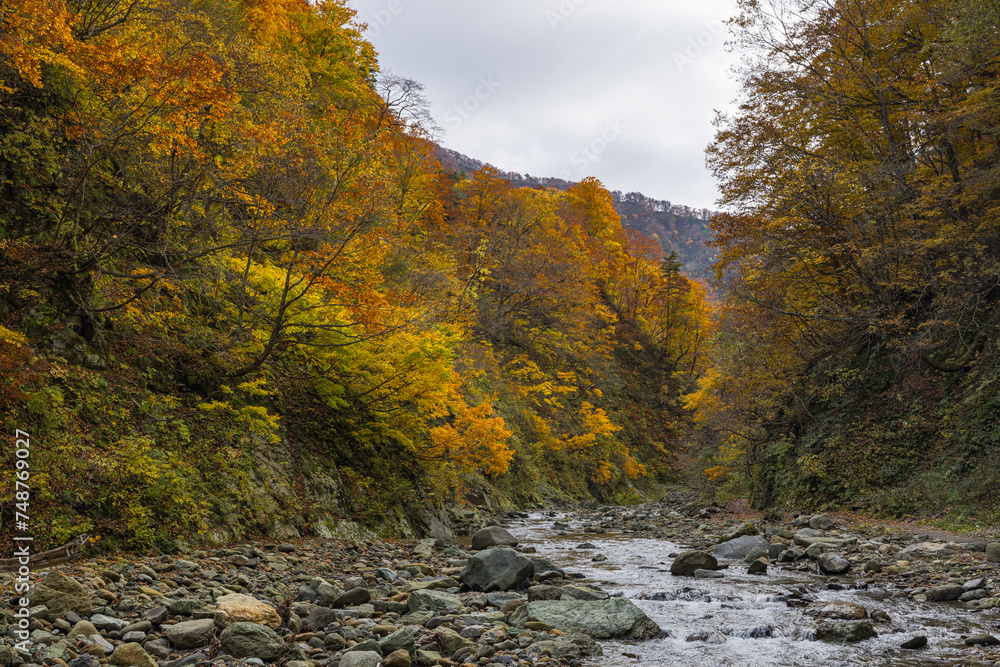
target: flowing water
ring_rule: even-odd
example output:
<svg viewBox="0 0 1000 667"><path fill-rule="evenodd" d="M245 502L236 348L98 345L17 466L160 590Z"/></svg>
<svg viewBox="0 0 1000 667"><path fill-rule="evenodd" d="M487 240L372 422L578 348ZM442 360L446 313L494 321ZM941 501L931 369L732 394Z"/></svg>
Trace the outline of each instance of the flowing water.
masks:
<svg viewBox="0 0 1000 667"><path fill-rule="evenodd" d="M593 583L612 594L627 596L671 636L642 642L602 642L605 655L592 661L602 666L614 667L639 664L724 667L844 665L907 666L942 665L993 665L983 657L984 648L965 646L963 637L980 632L996 633L1000 619L994 611L972 612L959 603L917 602L907 599L900 590L853 589L851 577L837 578L844 590L829 590L827 577L770 566L767 576L750 576L741 561L719 561L732 564L721 580L674 577L669 572L672 555L687 549L682 544L609 531L604 534L583 533L581 522L569 514L537 513L508 527L524 546L535 546L538 555L570 571L584 574L581 584ZM818 600L841 600L859 603L869 611L887 611L892 623L873 623L880 636L855 644L841 645L812 640L817 621L786 602L790 594ZM928 637L928 648L907 651L899 645L916 634ZM558 531L552 526L556 520L571 526ZM584 541L595 545L597 549L577 549ZM603 563L591 561L597 553L608 557Z"/></svg>

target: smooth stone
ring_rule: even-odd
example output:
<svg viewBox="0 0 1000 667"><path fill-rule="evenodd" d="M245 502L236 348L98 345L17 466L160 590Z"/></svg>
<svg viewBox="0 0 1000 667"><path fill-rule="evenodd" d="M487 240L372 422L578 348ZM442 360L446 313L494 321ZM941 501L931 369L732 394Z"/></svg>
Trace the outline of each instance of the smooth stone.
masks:
<svg viewBox="0 0 1000 667"><path fill-rule="evenodd" d="M120 644L114 651L108 659L109 664L119 667L129 667L133 666L142 667L158 667L158 663L136 642Z"/></svg>
<svg viewBox="0 0 1000 667"><path fill-rule="evenodd" d="M222 648L230 655L237 658L250 657L258 657L265 661L272 661L279 657L284 649L285 643L273 630L266 626L245 622L237 622L224 629L220 637Z"/></svg>
<svg viewBox="0 0 1000 667"><path fill-rule="evenodd" d="M817 601L809 604L804 610L805 614L819 618L826 619L851 620L860 620L868 617L868 611L861 605L853 602L845 601Z"/></svg>
<svg viewBox="0 0 1000 667"><path fill-rule="evenodd" d="M1000 563L1000 543L991 543L986 546L985 554L987 562Z"/></svg>
<svg viewBox="0 0 1000 667"><path fill-rule="evenodd" d="M907 649L917 649L925 647L928 643L927 637L923 636L916 636L900 644L900 648Z"/></svg>
<svg viewBox="0 0 1000 667"><path fill-rule="evenodd" d="M723 572L714 570L698 569L694 571L694 577L696 578L709 579L722 578L725 576Z"/></svg>
<svg viewBox="0 0 1000 667"><path fill-rule="evenodd" d="M854 643L878 636L869 620L855 620L853 621L829 621L821 623L817 628L816 635L818 640L831 642Z"/></svg>
<svg viewBox="0 0 1000 667"><path fill-rule="evenodd" d="M203 647L209 643L215 632L215 624L213 619L200 619L198 620L184 621L176 624L163 626L162 632L171 642L175 646L182 649Z"/></svg>
<svg viewBox="0 0 1000 667"><path fill-rule="evenodd" d="M995 646L1000 644L1000 640L993 636L987 633L978 633L973 635L972 635L965 639L965 644L972 646L973 645Z"/></svg>
<svg viewBox="0 0 1000 667"><path fill-rule="evenodd" d="M847 573L851 568L851 563L842 554L834 552L821 554L817 559L818 566L821 572L827 575L839 575Z"/></svg>
<svg viewBox="0 0 1000 667"><path fill-rule="evenodd" d="M717 545L712 548L712 555L717 558L730 559L743 559L755 549L767 550L770 544L767 539L758 535L743 535Z"/></svg>
<svg viewBox="0 0 1000 667"><path fill-rule="evenodd" d="M767 575L767 564L762 560L758 559L750 563L748 570L748 574L753 575Z"/></svg>
<svg viewBox="0 0 1000 667"><path fill-rule="evenodd" d="M945 584L947 585L938 586L927 589L925 593L927 601L951 601L958 600L965 592L964 586L957 584Z"/></svg>
<svg viewBox="0 0 1000 667"><path fill-rule="evenodd" d="M273 606L252 596L238 593L233 593L216 598L217 608L227 615L226 624L244 621L269 626L272 630L281 627L281 618Z"/></svg>
<svg viewBox="0 0 1000 667"><path fill-rule="evenodd" d="M701 551L692 550L683 552L677 555L671 565L670 570L671 574L675 576L694 576L695 571L700 569L705 570L715 570L718 566L718 562L715 556L709 553Z"/></svg>
<svg viewBox="0 0 1000 667"><path fill-rule="evenodd" d="M529 602L526 606L526 621L539 621L559 630L580 632L588 636L598 639L617 637L632 639L647 639L660 634L660 628L628 598L611 598L607 600L591 601L572 600L566 601L543 601Z"/></svg>
<svg viewBox="0 0 1000 667"><path fill-rule="evenodd" d="M410 593L407 602L408 609L413 613L425 611L438 612L448 609L460 609L464 606L461 599L455 595L441 591L433 590L418 590Z"/></svg>

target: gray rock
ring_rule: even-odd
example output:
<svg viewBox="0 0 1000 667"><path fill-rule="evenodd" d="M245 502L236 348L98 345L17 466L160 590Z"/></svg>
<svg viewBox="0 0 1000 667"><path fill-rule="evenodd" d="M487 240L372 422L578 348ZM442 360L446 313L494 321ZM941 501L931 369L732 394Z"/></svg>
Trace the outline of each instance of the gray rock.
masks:
<svg viewBox="0 0 1000 667"><path fill-rule="evenodd" d="M392 653L398 650L405 650L409 655L411 659L415 659L415 638L412 632L408 628L404 627L381 639L378 643L382 654L387 656Z"/></svg>
<svg viewBox="0 0 1000 667"><path fill-rule="evenodd" d="M993 636L987 633L978 633L972 635L965 639L965 644L971 646L975 645L992 646L1000 645L1000 640Z"/></svg>
<svg viewBox="0 0 1000 667"><path fill-rule="evenodd" d="M744 562L748 564L753 562L767 555L767 550L760 548L754 548L743 558Z"/></svg>
<svg viewBox="0 0 1000 667"><path fill-rule="evenodd" d="M834 523L829 514L824 513L824 514L815 515L810 519L808 524L811 529L820 530L828 530L834 528Z"/></svg>
<svg viewBox="0 0 1000 667"><path fill-rule="evenodd" d="M724 578L724 573L720 571L704 569L698 569L694 571L694 577L696 578L707 579Z"/></svg>
<svg viewBox="0 0 1000 667"><path fill-rule="evenodd" d="M717 545L712 549L712 553L716 558L731 559L744 559L752 550L757 549L766 550L769 546L768 540L762 536L754 535L744 535L722 543Z"/></svg>
<svg viewBox="0 0 1000 667"><path fill-rule="evenodd" d="M648 639L661 633L660 628L630 600L626 598L612 598L607 600L591 601L570 600L529 602L526 606L526 621L539 621L563 631L579 632L596 639L616 638L637 639Z"/></svg>
<svg viewBox="0 0 1000 667"><path fill-rule="evenodd" d="M463 605L462 601L458 596L442 591L430 589L412 591L409 595L407 602L408 609L412 612L420 612L425 611L438 612L447 609L461 609Z"/></svg>
<svg viewBox="0 0 1000 667"><path fill-rule="evenodd" d="M730 531L719 539L720 544L721 543L733 540L743 536L755 536L759 534L759 529L756 523L752 521L748 521L743 524Z"/></svg>
<svg viewBox="0 0 1000 667"><path fill-rule="evenodd" d="M945 585L929 588L925 593L927 601L951 601L958 600L965 591L964 587L959 584L945 584Z"/></svg>
<svg viewBox="0 0 1000 667"><path fill-rule="evenodd" d="M332 601L331 606L337 609L342 609L347 607L360 605L369 602L371 599L370 591L364 587L355 587L338 596Z"/></svg>
<svg viewBox="0 0 1000 667"><path fill-rule="evenodd" d="M88 594L85 588L75 580L58 571L52 570L44 577L41 582L28 591L27 596L32 606L43 605L49 609L49 619L58 618L71 611L81 616L89 616L93 608Z"/></svg>
<svg viewBox="0 0 1000 667"><path fill-rule="evenodd" d="M129 624L124 620L102 614L95 614L90 617L90 622L96 627L101 630L121 630Z"/></svg>
<svg viewBox="0 0 1000 667"><path fill-rule="evenodd" d="M201 619L197 620L186 621L171 625L162 626L162 632L171 642L175 646L182 649L202 647L208 644L214 635L215 623L213 619Z"/></svg>
<svg viewBox="0 0 1000 667"><path fill-rule="evenodd" d="M205 607L205 601L194 598L189 598L172 601L168 606L169 612L175 615L190 616L196 611Z"/></svg>
<svg viewBox="0 0 1000 667"><path fill-rule="evenodd" d="M842 554L834 552L824 553L818 556L817 561L820 571L825 574L830 575L839 575L847 573L851 568L851 563Z"/></svg>
<svg viewBox="0 0 1000 667"><path fill-rule="evenodd" d="M570 632L553 638L547 637L528 646L526 650L527 654L539 654L546 652L552 657L558 659L569 659L574 658L597 657L602 655L602 649L596 641L580 633Z"/></svg>
<svg viewBox="0 0 1000 667"><path fill-rule="evenodd" d="M68 645L63 641L59 641L43 649L40 653L38 657L43 664L50 665L56 660L67 662L72 659Z"/></svg>
<svg viewBox="0 0 1000 667"><path fill-rule="evenodd" d="M805 534L808 529L798 531L793 538L794 544L804 548L807 548L813 545L817 545L824 548L833 549L841 549L846 546L857 543L858 537L852 537L838 538Z"/></svg>
<svg viewBox="0 0 1000 667"><path fill-rule="evenodd" d="M946 558L954 555L960 552L958 545L952 543L930 542L922 542L905 547L894 556L900 560L916 560Z"/></svg>
<svg viewBox="0 0 1000 667"><path fill-rule="evenodd" d="M674 560L671 565L670 571L673 576L694 576L694 572L699 569L712 570L718 568L718 562L715 556L709 553L698 551L686 551L680 553Z"/></svg>
<svg viewBox="0 0 1000 667"><path fill-rule="evenodd" d="M965 582L962 587L967 591L985 588L986 584L986 578L978 578Z"/></svg>
<svg viewBox="0 0 1000 667"><path fill-rule="evenodd" d="M472 548L476 550L482 550L491 547L504 545L509 546L516 546L518 542L507 530L499 526L488 526L476 532L472 538Z"/></svg>
<svg viewBox="0 0 1000 667"><path fill-rule="evenodd" d="M817 628L816 635L819 640L831 642L846 643L853 643L879 636L869 620L855 620L853 621L834 621L821 623Z"/></svg>
<svg viewBox="0 0 1000 667"><path fill-rule="evenodd" d="M753 575L767 575L767 564L762 560L758 559L750 563L748 569L748 574Z"/></svg>
<svg viewBox="0 0 1000 667"><path fill-rule="evenodd" d="M600 591L584 586L568 585L557 589L559 592L559 597L554 599L569 600L603 600L609 598L609 594L605 591Z"/></svg>
<svg viewBox="0 0 1000 667"><path fill-rule="evenodd" d="M460 576L462 582L474 590L488 592L513 589L532 575L536 568L531 560L511 549L503 548L492 548L480 552L470 557Z"/></svg>
<svg viewBox="0 0 1000 667"><path fill-rule="evenodd" d="M987 561L996 563L1000 563L1000 543L991 543L987 545L985 552Z"/></svg>
<svg viewBox="0 0 1000 667"><path fill-rule="evenodd" d="M960 602L968 602L987 598L991 596L985 589L974 589L972 590L968 590L959 597Z"/></svg>
<svg viewBox="0 0 1000 667"><path fill-rule="evenodd" d="M272 661L279 657L284 647L284 641L272 630L266 626L256 624L248 622L238 622L232 624L223 631L220 638L223 650L236 658L251 657L256 657L266 661Z"/></svg>
<svg viewBox="0 0 1000 667"><path fill-rule="evenodd" d="M343 654L339 663L340 667L378 667L382 657L377 652L371 651L351 651Z"/></svg>

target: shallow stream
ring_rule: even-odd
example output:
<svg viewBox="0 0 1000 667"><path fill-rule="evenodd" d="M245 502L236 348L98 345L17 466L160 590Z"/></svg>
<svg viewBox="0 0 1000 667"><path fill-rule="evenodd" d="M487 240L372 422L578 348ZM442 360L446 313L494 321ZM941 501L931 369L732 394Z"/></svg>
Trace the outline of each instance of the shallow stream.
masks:
<svg viewBox="0 0 1000 667"><path fill-rule="evenodd" d="M993 665L983 659L984 648L965 646L964 637L979 632L997 633L998 618L994 612L972 612L961 603L914 602L897 590L854 589L852 576L835 578L845 589L829 590L831 578L770 566L767 576L748 576L743 561L719 561L732 564L721 579L674 578L668 571L674 555L687 548L682 544L611 531L602 534L584 533L582 522L570 514L536 513L507 527L526 546L535 546L538 554L563 568L586 576L580 583L594 583L613 595L621 594L633 601L671 636L642 642L603 642L604 656L593 660L594 664L611 667L641 664L662 666L755 666L874 665L878 666ZM880 609L888 613L891 623L872 623L880 636L856 644L840 645L811 640L817 621L785 602L791 592L810 599L851 601L863 605L870 613ZM900 649L900 644L918 634L928 637L928 647L917 650ZM641 599L667 592L666 600ZM558 530L552 526L557 520L571 527ZM608 557L604 562L592 562L597 553ZM576 548L587 541L597 549Z"/></svg>

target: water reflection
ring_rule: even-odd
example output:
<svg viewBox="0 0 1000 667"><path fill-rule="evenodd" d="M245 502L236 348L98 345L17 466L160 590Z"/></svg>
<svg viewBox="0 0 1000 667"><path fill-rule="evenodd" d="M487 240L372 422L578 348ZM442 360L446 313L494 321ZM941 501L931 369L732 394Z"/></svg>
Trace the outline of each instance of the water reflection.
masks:
<svg viewBox="0 0 1000 667"><path fill-rule="evenodd" d="M913 602L897 591L874 588L867 590L852 590L850 577L836 579L845 585L843 590L827 590L828 580L809 573L785 570L770 565L767 577L748 575L744 563L734 560L721 579L673 578L668 569L674 555L686 548L678 543L611 532L603 534L584 533L580 522L567 515L534 514L509 528L525 545L534 545L539 555L587 578L581 581L596 583L609 592L633 599L670 637L638 643L603 642L605 655L594 662L611 667L634 665L788 666L797 667L840 665L917 666L932 665L991 665L975 655L982 650L965 646L962 634L995 631L993 614L974 613L949 604ZM887 612L891 623L873 623L880 636L856 644L840 645L813 640L817 621L803 613L801 607L813 599L850 601L864 606L870 614L878 609ZM928 637L928 648L915 651L902 650L899 645L916 634ZM593 544L594 549L577 548L584 540ZM608 560L594 562L599 553Z"/></svg>

